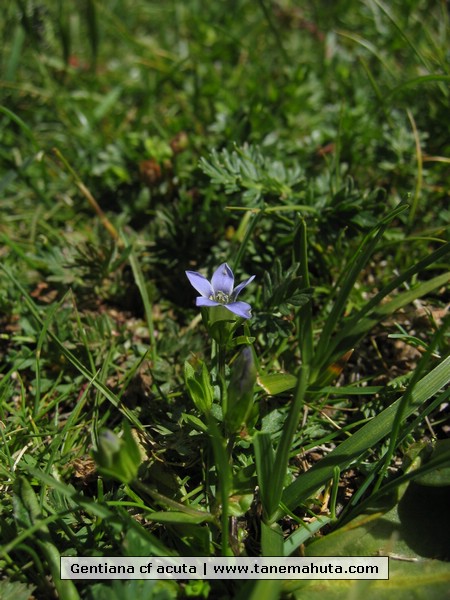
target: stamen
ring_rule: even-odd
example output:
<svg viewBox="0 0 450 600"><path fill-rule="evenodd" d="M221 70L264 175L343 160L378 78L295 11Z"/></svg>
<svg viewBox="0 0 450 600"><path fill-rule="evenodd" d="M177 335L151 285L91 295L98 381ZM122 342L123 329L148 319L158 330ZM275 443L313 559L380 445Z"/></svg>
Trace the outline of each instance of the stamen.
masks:
<svg viewBox="0 0 450 600"><path fill-rule="evenodd" d="M229 295L221 291L217 291L215 295L214 300L222 304L228 304L229 302Z"/></svg>

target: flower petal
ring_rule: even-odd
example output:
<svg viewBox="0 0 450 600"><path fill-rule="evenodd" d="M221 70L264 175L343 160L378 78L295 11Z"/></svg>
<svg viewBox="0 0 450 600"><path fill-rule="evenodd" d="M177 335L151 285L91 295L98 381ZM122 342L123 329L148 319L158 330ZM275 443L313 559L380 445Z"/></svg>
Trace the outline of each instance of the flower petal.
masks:
<svg viewBox="0 0 450 600"><path fill-rule="evenodd" d="M203 297L208 298L214 293L212 287L210 283L204 276L197 272L189 271L185 272L191 284Z"/></svg>
<svg viewBox="0 0 450 600"><path fill-rule="evenodd" d="M196 300L196 306L210 306L208 307L217 306L221 306L221 304L215 301L208 298L202 297L197 297Z"/></svg>
<svg viewBox="0 0 450 600"><path fill-rule="evenodd" d="M211 284L215 295L220 292L230 297L233 291L234 281L234 277L233 273L231 269L227 263L222 263L214 273L211 280Z"/></svg>
<svg viewBox="0 0 450 600"><path fill-rule="evenodd" d="M248 284L252 282L255 277L256 276L252 276L246 280L238 285L234 290L233 295L233 299L236 299L238 295Z"/></svg>
<svg viewBox="0 0 450 600"><path fill-rule="evenodd" d="M251 306L245 302L240 301L236 302L233 302L229 304L223 305L224 307L240 317L247 319L251 317Z"/></svg>

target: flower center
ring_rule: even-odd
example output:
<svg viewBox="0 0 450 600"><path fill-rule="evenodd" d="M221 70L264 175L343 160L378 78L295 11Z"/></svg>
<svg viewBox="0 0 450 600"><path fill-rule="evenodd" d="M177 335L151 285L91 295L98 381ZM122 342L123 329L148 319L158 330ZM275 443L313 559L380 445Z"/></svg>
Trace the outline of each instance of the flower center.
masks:
<svg viewBox="0 0 450 600"><path fill-rule="evenodd" d="M221 291L217 291L214 296L210 298L222 304L227 304L231 301L229 295Z"/></svg>

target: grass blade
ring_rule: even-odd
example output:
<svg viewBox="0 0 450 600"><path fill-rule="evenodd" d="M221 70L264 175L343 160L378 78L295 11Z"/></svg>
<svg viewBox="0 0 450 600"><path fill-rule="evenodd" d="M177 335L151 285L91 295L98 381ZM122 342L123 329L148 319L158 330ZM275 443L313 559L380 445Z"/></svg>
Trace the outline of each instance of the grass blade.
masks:
<svg viewBox="0 0 450 600"><path fill-rule="evenodd" d="M343 278L342 282L336 282L335 291L340 287L331 310L324 324L320 338L316 348L313 364L313 368L312 380L317 370L317 365L322 363L324 354L326 354L335 325L341 317L344 311L348 297L358 277L370 258L376 246L392 220L407 208L406 204L402 203L393 210L368 233L360 245L353 259L347 269L343 271Z"/></svg>
<svg viewBox="0 0 450 600"><path fill-rule="evenodd" d="M306 500L333 477L335 467L338 466L342 470L346 469L356 459L390 433L399 406L401 402L400 398L342 443L334 450L308 471L297 478L284 492L282 498L284 504L292 510ZM405 408L404 417L406 419L425 402L450 382L450 355L419 381L412 391L409 405ZM278 510L277 519L282 514Z"/></svg>
<svg viewBox="0 0 450 600"><path fill-rule="evenodd" d="M273 494L273 490L271 482L274 459L274 453L270 434L263 432L258 432L254 437L253 441L259 489L263 509L267 515L274 502Z"/></svg>
<svg viewBox="0 0 450 600"><path fill-rule="evenodd" d="M312 379L315 380L319 371L336 360L355 345L375 324L409 303L442 285L446 284L449 278L447 273L440 275L418 287L400 294L390 302L381 305L381 301L397 288L417 274L423 271L431 265L436 263L450 253L450 243L446 243L431 254L413 265L395 278L377 294L358 312L347 320L339 333L333 338L328 340L328 347L324 347L321 355L316 355L314 365L315 369Z"/></svg>
<svg viewBox="0 0 450 600"><path fill-rule="evenodd" d="M128 419L136 428L145 433L146 431L144 427L137 418L132 411L122 404L115 394L105 385L101 382L97 380L97 375L93 373L69 350L65 346L55 334L50 330L48 330L48 336L55 344L61 353L102 395L108 399L110 403L127 417ZM33 317L43 329L45 325L35 304L27 292L12 274L4 267L1 264L0 267L7 276L20 291L24 301Z"/></svg>

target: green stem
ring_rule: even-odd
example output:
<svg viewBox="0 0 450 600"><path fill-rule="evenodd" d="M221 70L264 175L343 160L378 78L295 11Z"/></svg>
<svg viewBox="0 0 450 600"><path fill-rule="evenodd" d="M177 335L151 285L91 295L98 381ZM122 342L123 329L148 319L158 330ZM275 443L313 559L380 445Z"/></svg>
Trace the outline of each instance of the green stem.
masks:
<svg viewBox="0 0 450 600"><path fill-rule="evenodd" d="M232 472L229 451L227 451L227 442L220 431L216 421L212 415L209 415L208 422L208 427L214 455L218 484L221 509L221 545L222 555L226 556L230 555L229 538L229 497L231 490L231 486Z"/></svg>
<svg viewBox="0 0 450 600"><path fill-rule="evenodd" d="M236 272L244 255L251 236L257 224L261 218L264 213L264 210L259 211L255 216L251 215L251 220L248 226L243 240L240 246L235 259L233 263L233 270Z"/></svg>
<svg viewBox="0 0 450 600"><path fill-rule="evenodd" d="M217 477L216 499L220 502L221 513L220 517L221 523L221 551L223 556L229 556L231 551L229 544L229 496L231 492L232 467L230 441L222 432L213 416L209 413L208 418L208 428L213 451ZM216 374L220 392L220 404L222 408L223 417L225 417L227 409L226 366L226 345L212 338L211 359L216 368Z"/></svg>
<svg viewBox="0 0 450 600"><path fill-rule="evenodd" d="M229 440L224 440L226 445L225 449L225 461L228 465L223 470L226 472L219 474L221 480L220 484L222 511L221 515L222 527L222 555L225 556L230 553L229 546L229 505L230 481L232 470L232 461ZM218 344L218 371L221 399L221 404L224 418L227 413L228 407L225 373L226 357L226 346L222 344Z"/></svg>
<svg viewBox="0 0 450 600"><path fill-rule="evenodd" d="M333 484L332 484L330 504L330 516L332 521L336 521L337 517L336 516L336 511L337 497L339 484L340 474L340 470L337 465L334 469Z"/></svg>
<svg viewBox="0 0 450 600"><path fill-rule="evenodd" d="M228 406L227 399L227 395L225 375L225 360L226 350L224 344L218 344L217 365L217 370L219 382L221 400L221 404L224 418L226 414Z"/></svg>
<svg viewBox="0 0 450 600"><path fill-rule="evenodd" d="M299 346L301 350L302 364L311 364L314 352L313 345L312 305L310 300L299 310L297 320L297 328L299 339ZM296 258L300 263L300 274L302 278L302 286L308 288L310 287L308 260L307 229L306 223L303 218L300 223L295 237L296 241L294 250Z"/></svg>
<svg viewBox="0 0 450 600"><path fill-rule="evenodd" d="M228 491L222 485L222 498L221 527L222 531L221 546L222 555L227 557L230 553L229 538L229 516L228 495Z"/></svg>

